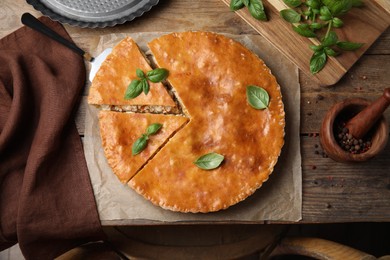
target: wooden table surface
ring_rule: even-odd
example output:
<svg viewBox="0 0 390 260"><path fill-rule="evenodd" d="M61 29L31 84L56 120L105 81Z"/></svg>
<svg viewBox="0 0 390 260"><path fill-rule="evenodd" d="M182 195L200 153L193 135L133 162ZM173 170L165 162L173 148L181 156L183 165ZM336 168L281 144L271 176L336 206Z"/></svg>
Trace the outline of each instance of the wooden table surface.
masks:
<svg viewBox="0 0 390 260"><path fill-rule="evenodd" d="M336 85L328 88L321 87L309 77L300 72L301 96L301 143L303 182L303 198L302 223L357 222L390 222L390 142L382 154L368 162L359 164L348 164L338 163L323 155L318 136L321 122L326 112L331 105L346 98L355 97L361 97L373 100L380 96L384 88L389 87L390 77L390 28L382 35L366 53ZM97 44L99 35L111 33L154 32L165 32L189 30L204 30L222 33L241 34L258 34L253 29L234 13L220 0L161 0L159 4L149 12L131 22L111 28L99 29L85 29L65 25L65 27L78 45L88 51L92 51ZM1 0L0 9L0 38L21 27L20 18L22 13L29 12L36 16L41 15L23 0ZM86 105L85 98L80 106L77 123L81 137L84 130L84 113ZM390 122L390 108L385 114L386 119Z"/></svg>

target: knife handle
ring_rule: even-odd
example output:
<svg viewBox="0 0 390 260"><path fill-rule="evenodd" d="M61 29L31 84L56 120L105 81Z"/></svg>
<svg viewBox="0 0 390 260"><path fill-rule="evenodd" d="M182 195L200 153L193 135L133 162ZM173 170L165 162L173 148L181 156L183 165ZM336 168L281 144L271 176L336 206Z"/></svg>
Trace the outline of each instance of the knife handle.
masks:
<svg viewBox="0 0 390 260"><path fill-rule="evenodd" d="M94 58L91 55L80 48L73 43L64 38L41 22L39 20L29 13L24 13L21 18L21 23L39 32L60 43L67 47L78 54L82 56L88 61L92 62Z"/></svg>

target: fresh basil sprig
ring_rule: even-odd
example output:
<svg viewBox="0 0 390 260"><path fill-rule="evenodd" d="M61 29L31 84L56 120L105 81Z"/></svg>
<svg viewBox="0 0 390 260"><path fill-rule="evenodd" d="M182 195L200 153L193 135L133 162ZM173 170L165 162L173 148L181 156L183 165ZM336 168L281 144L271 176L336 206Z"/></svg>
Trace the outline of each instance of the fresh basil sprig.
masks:
<svg viewBox="0 0 390 260"><path fill-rule="evenodd" d="M149 80L154 83L160 82L166 79L168 75L168 70L167 70L163 68L157 68L153 70L147 72L146 77Z"/></svg>
<svg viewBox="0 0 390 260"><path fill-rule="evenodd" d="M142 152L146 147L149 139L147 135L143 134L142 136L135 141L132 147L132 155L136 155Z"/></svg>
<svg viewBox="0 0 390 260"><path fill-rule="evenodd" d="M323 68L325 65L327 60L327 56L324 50L319 50L321 51L314 52L314 53L311 58L310 63L310 69L311 73L315 74L316 73L323 69Z"/></svg>
<svg viewBox="0 0 390 260"><path fill-rule="evenodd" d="M194 164L200 168L205 170L209 170L213 169L218 168L223 161L224 160L224 156L214 152L200 156L195 162L194 160Z"/></svg>
<svg viewBox="0 0 390 260"><path fill-rule="evenodd" d="M340 16L345 14L354 7L359 7L363 5L363 0L292 0L283 0L285 4L291 8L289 9L280 10L281 17L288 22L293 24L292 27L295 32L302 36L310 38L316 38L320 40L320 45L311 45L309 46L314 52L310 60L310 70L312 74L317 73L323 69L327 61L329 56L334 56L338 55L340 50L349 51L353 51L358 49L364 44L345 41L339 41L337 34L331 29L343 27L344 23ZM295 25L300 22L302 24Z"/></svg>
<svg viewBox="0 0 390 260"><path fill-rule="evenodd" d="M313 38L316 37L316 34L311 30L309 25L305 24L299 24L298 26L294 26L293 24L293 30L302 36L309 38Z"/></svg>
<svg viewBox="0 0 390 260"><path fill-rule="evenodd" d="M291 23L296 23L300 22L301 18L301 14L300 14L296 11L292 9L285 9L280 11L280 16L281 14L282 18Z"/></svg>
<svg viewBox="0 0 390 260"><path fill-rule="evenodd" d="M168 77L169 71L163 68L157 68L153 70L149 71L145 74L141 69L137 68L136 70L136 74L138 78L131 81L131 82L128 86L124 96L124 99L128 100L129 99L133 99L139 96L143 91L146 96L149 92L150 88L149 81L156 83L160 82L164 80Z"/></svg>
<svg viewBox="0 0 390 260"><path fill-rule="evenodd" d="M250 0L248 5L247 6L250 13L255 19L265 21L267 20L267 17L265 13L264 8L262 1L263 0Z"/></svg>
<svg viewBox="0 0 390 260"><path fill-rule="evenodd" d="M349 51L353 51L360 48L363 44L362 43L346 42L342 42L338 41L336 44L338 48L342 49L343 50Z"/></svg>
<svg viewBox="0 0 390 260"><path fill-rule="evenodd" d="M133 80L128 87L125 94L125 99L132 99L138 96L142 93L144 83L143 80Z"/></svg>
<svg viewBox="0 0 390 260"><path fill-rule="evenodd" d="M148 143L149 137L149 136L154 135L161 129L162 125L163 124L158 123L154 123L150 125L149 125L146 130L146 133L142 134L140 138L137 139L134 143L132 147L132 155L136 155L142 152L146 147Z"/></svg>
<svg viewBox="0 0 390 260"><path fill-rule="evenodd" d="M259 110L267 108L269 104L269 95L267 91L260 87L252 85L248 85L246 89L247 102L254 108Z"/></svg>
<svg viewBox="0 0 390 260"><path fill-rule="evenodd" d="M267 21L267 17L264 8L262 0L231 0L230 3L230 8L232 11L236 11L244 7L247 7L249 12L251 16L258 20Z"/></svg>
<svg viewBox="0 0 390 260"><path fill-rule="evenodd" d="M154 135L161 129L162 125L163 124L158 123L154 123L150 125L149 125L146 131L146 135L151 136L149 135Z"/></svg>
<svg viewBox="0 0 390 260"><path fill-rule="evenodd" d="M230 3L230 8L233 12L234 11L238 10L244 7L244 4L242 0L231 0Z"/></svg>
<svg viewBox="0 0 390 260"><path fill-rule="evenodd" d="M286 0L284 1L289 7L294 8L300 6L302 2L300 1L302 0Z"/></svg>

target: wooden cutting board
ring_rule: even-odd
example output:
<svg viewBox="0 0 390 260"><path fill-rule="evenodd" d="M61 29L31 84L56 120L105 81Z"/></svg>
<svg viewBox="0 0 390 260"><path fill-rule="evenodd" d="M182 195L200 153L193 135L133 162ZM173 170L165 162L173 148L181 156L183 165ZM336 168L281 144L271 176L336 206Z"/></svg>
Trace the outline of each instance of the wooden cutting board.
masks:
<svg viewBox="0 0 390 260"><path fill-rule="evenodd" d="M344 41L359 42L364 43L363 47L356 51L350 52L342 52L340 56L330 58L323 70L316 74L312 75L309 68L309 62L313 52L308 46L313 43L313 39L309 39L301 36L291 29L291 25L282 19L279 14L279 11L288 8L282 0L263 0L266 11L269 21L266 22L257 20L250 15L247 8L243 8L235 12L243 19L295 64L306 74L315 79L323 86L330 86L338 82L343 76L362 55L388 27L390 24L390 0L364 0L364 7L358 8L354 8L347 14L343 16L344 26L336 31L340 40ZM222 0L225 4L229 6L231 0Z"/></svg>

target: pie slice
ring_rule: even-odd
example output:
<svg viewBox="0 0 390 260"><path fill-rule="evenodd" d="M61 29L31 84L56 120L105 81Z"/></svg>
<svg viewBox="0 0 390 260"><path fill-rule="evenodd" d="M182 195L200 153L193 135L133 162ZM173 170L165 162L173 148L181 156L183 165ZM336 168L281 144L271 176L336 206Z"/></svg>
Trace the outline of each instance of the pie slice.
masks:
<svg viewBox="0 0 390 260"><path fill-rule="evenodd" d="M123 183L127 183L162 146L181 128L186 124L189 118L173 115L150 114L134 113L126 113L111 111L99 111L99 117L100 133L105 156L109 165L118 178ZM150 136L146 148L140 153L136 155L132 155L132 147L135 141L144 134L148 126L154 123L158 123L162 124L161 129L154 135Z"/></svg>
<svg viewBox="0 0 390 260"><path fill-rule="evenodd" d="M158 66L168 69L170 73L168 79L190 118L190 122L167 143L129 182L130 187L158 206L175 211L188 212L210 212L224 209L248 197L268 179L277 161L284 143L285 114L279 85L269 69L260 58L239 43L221 35L204 32L185 32L166 35L151 41L149 45ZM247 85L256 85L265 89L270 97L269 106L263 110L255 110L247 103L246 90ZM208 171L200 169L193 162L199 157L212 151L224 155L225 159L219 168Z"/></svg>
<svg viewBox="0 0 390 260"><path fill-rule="evenodd" d="M88 103L96 105L124 106L129 105L159 106L170 107L176 107L175 103L167 91L163 84L150 82L150 91L146 96L144 93L133 99L125 100L124 97L126 90L132 80L137 79L136 72L137 67L146 73L152 69L148 62L133 39L127 37L114 47L111 53L102 64L95 77L92 82L88 98Z"/></svg>

